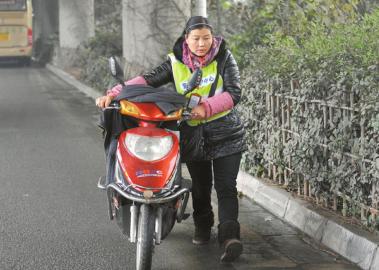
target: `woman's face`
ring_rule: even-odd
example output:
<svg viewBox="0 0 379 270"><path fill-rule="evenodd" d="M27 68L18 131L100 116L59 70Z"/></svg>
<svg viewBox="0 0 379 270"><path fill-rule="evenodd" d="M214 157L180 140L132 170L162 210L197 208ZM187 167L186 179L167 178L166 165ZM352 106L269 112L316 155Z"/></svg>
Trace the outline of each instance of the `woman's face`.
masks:
<svg viewBox="0 0 379 270"><path fill-rule="evenodd" d="M196 55L201 57L206 55L210 49L212 44L213 39L212 34L210 29L206 28L202 28L200 29L195 29L190 31L186 36L186 41L192 53Z"/></svg>

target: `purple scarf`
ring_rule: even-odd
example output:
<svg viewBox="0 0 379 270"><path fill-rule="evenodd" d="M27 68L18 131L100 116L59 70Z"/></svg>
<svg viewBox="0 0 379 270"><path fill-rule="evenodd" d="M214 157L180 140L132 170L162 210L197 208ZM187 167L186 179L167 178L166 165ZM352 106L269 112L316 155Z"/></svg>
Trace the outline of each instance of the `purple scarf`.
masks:
<svg viewBox="0 0 379 270"><path fill-rule="evenodd" d="M190 69L195 70L196 68L200 68L206 66L213 61L215 57L219 51L221 43L223 39L222 37L213 37L213 39L211 47L209 51L205 56L201 57L197 56L191 52L186 41L184 39L182 47L183 54L182 59L184 64L190 68Z"/></svg>

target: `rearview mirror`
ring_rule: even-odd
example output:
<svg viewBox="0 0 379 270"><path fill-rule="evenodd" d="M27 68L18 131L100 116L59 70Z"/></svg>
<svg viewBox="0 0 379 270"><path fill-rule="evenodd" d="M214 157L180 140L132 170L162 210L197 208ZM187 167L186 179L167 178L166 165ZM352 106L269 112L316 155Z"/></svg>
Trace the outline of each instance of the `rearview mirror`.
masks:
<svg viewBox="0 0 379 270"><path fill-rule="evenodd" d="M124 74L122 69L117 60L114 56L111 56L108 61L110 70L112 76L117 79L120 83L124 85Z"/></svg>

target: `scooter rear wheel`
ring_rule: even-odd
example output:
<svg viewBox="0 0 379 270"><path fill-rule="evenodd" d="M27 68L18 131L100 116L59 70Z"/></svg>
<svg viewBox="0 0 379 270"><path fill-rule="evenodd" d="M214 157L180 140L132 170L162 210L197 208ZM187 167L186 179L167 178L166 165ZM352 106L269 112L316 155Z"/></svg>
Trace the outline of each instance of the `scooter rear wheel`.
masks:
<svg viewBox="0 0 379 270"><path fill-rule="evenodd" d="M137 242L136 263L136 270L150 270L151 268L152 258L154 246L155 219L155 214L154 210L151 206L146 204L142 204L140 208L140 212L138 222Z"/></svg>

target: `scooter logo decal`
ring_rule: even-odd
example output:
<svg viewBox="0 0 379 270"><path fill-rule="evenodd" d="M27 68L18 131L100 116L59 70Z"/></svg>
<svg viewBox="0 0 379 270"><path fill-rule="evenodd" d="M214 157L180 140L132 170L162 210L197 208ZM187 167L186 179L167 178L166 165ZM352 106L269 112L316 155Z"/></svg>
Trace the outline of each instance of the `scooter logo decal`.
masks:
<svg viewBox="0 0 379 270"><path fill-rule="evenodd" d="M146 177L162 177L163 173L161 170L140 170L136 172L136 176L139 178Z"/></svg>

